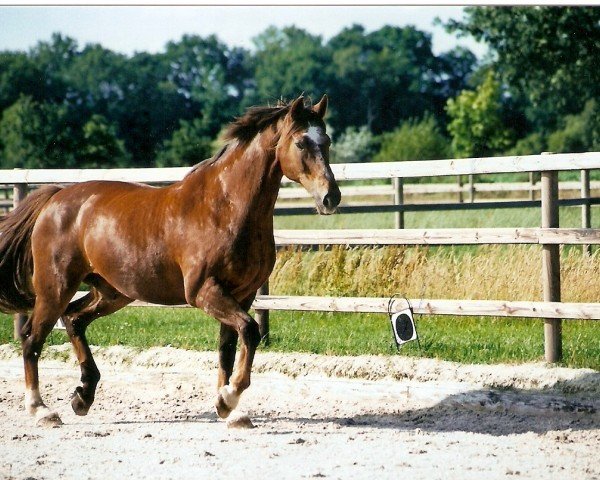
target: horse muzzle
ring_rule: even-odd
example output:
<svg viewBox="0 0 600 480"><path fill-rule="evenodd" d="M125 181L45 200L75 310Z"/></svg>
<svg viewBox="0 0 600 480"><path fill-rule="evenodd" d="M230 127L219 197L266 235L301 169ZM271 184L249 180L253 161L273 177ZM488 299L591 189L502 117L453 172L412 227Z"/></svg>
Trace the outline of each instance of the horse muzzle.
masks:
<svg viewBox="0 0 600 480"><path fill-rule="evenodd" d="M330 215L336 212L339 204L341 200L341 193L337 185L333 185L324 196L320 198L316 198L316 204L318 213L322 215Z"/></svg>

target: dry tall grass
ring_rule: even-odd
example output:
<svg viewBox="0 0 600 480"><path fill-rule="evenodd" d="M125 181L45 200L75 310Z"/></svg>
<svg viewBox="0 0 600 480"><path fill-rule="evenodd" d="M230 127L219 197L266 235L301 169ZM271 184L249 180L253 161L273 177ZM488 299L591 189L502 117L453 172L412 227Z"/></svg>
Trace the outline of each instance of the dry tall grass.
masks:
<svg viewBox="0 0 600 480"><path fill-rule="evenodd" d="M533 301L542 299L541 276L541 246L506 246L452 247L397 247L349 249L334 246L330 251L302 252L296 249L288 249L280 251L270 282L272 294L335 296L346 296L387 297L398 293L409 298L488 299ZM600 249L591 256L584 256L579 248L563 248L561 252L561 270L562 300L569 302L600 302Z"/></svg>

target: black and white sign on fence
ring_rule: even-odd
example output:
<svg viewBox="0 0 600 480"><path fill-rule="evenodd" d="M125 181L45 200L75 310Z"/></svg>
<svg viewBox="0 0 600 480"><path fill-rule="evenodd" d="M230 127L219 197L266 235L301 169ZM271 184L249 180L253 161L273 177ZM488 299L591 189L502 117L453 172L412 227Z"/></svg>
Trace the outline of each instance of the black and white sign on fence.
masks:
<svg viewBox="0 0 600 480"><path fill-rule="evenodd" d="M406 298L407 308L396 312L391 312L392 309L394 297L391 297L388 306L388 312L390 319L392 330L397 348L406 343L414 340L418 340L416 325L414 318L413 309Z"/></svg>

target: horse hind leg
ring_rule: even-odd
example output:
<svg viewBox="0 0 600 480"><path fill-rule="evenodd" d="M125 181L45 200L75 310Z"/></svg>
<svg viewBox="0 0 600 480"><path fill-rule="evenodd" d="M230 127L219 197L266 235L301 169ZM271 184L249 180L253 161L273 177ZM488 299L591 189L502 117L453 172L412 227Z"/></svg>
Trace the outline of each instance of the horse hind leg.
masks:
<svg viewBox="0 0 600 480"><path fill-rule="evenodd" d="M54 302L38 296L31 316L23 333L22 342L25 376L26 391L25 396L25 407L29 414L35 417L37 424L44 426L53 426L63 424L57 413L50 410L44 403L40 394L38 364L44 342L51 331L67 303Z"/></svg>
<svg viewBox="0 0 600 480"><path fill-rule="evenodd" d="M96 388L100 378L100 373L94 360L85 334L87 328L92 321L103 316L113 313L129 304L132 300L122 295L103 280L98 278L94 278L94 286L86 296L71 304L62 318L79 363L80 364L82 385L77 387L72 395L71 404L73 411L78 415L83 416L87 414L94 401Z"/></svg>

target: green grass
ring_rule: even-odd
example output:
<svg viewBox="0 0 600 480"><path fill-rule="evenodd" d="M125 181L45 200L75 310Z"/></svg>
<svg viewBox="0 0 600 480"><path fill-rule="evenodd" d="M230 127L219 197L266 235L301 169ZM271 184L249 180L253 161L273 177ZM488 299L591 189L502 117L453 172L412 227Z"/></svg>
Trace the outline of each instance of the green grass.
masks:
<svg viewBox="0 0 600 480"><path fill-rule="evenodd" d="M392 338L388 316L373 314L345 314L294 312L271 312L270 347L260 346L262 351L305 352L332 355L401 355L432 358L468 363L519 363L543 360L543 323L539 320L475 318L456 318L437 316L417 316L417 327L420 338L420 349L416 342L405 345L397 352ZM126 345L141 349L157 346L171 346L190 350L215 351L217 346L218 323L200 312L189 309L153 308L127 308L111 316L95 321L88 330L89 343L102 346ZM561 365L574 368L592 368L600 371L600 323L591 321L563 321L563 343L564 357ZM0 317L0 343L12 342L12 322L8 315ZM46 344L61 344L68 341L64 332L54 331Z"/></svg>
<svg viewBox="0 0 600 480"><path fill-rule="evenodd" d="M537 227L541 226L541 214L539 208L525 208L521 209L500 209L465 211L429 212L405 212L405 228L425 229L434 228L486 228ZM328 216L309 215L287 216L276 216L274 224L276 229L371 229L394 228L394 213L366 213L344 214L342 207L339 214ZM561 207L559 214L561 228L579 228L581 224L581 210L576 207ZM592 209L592 228L600 228L600 208L595 206Z"/></svg>

